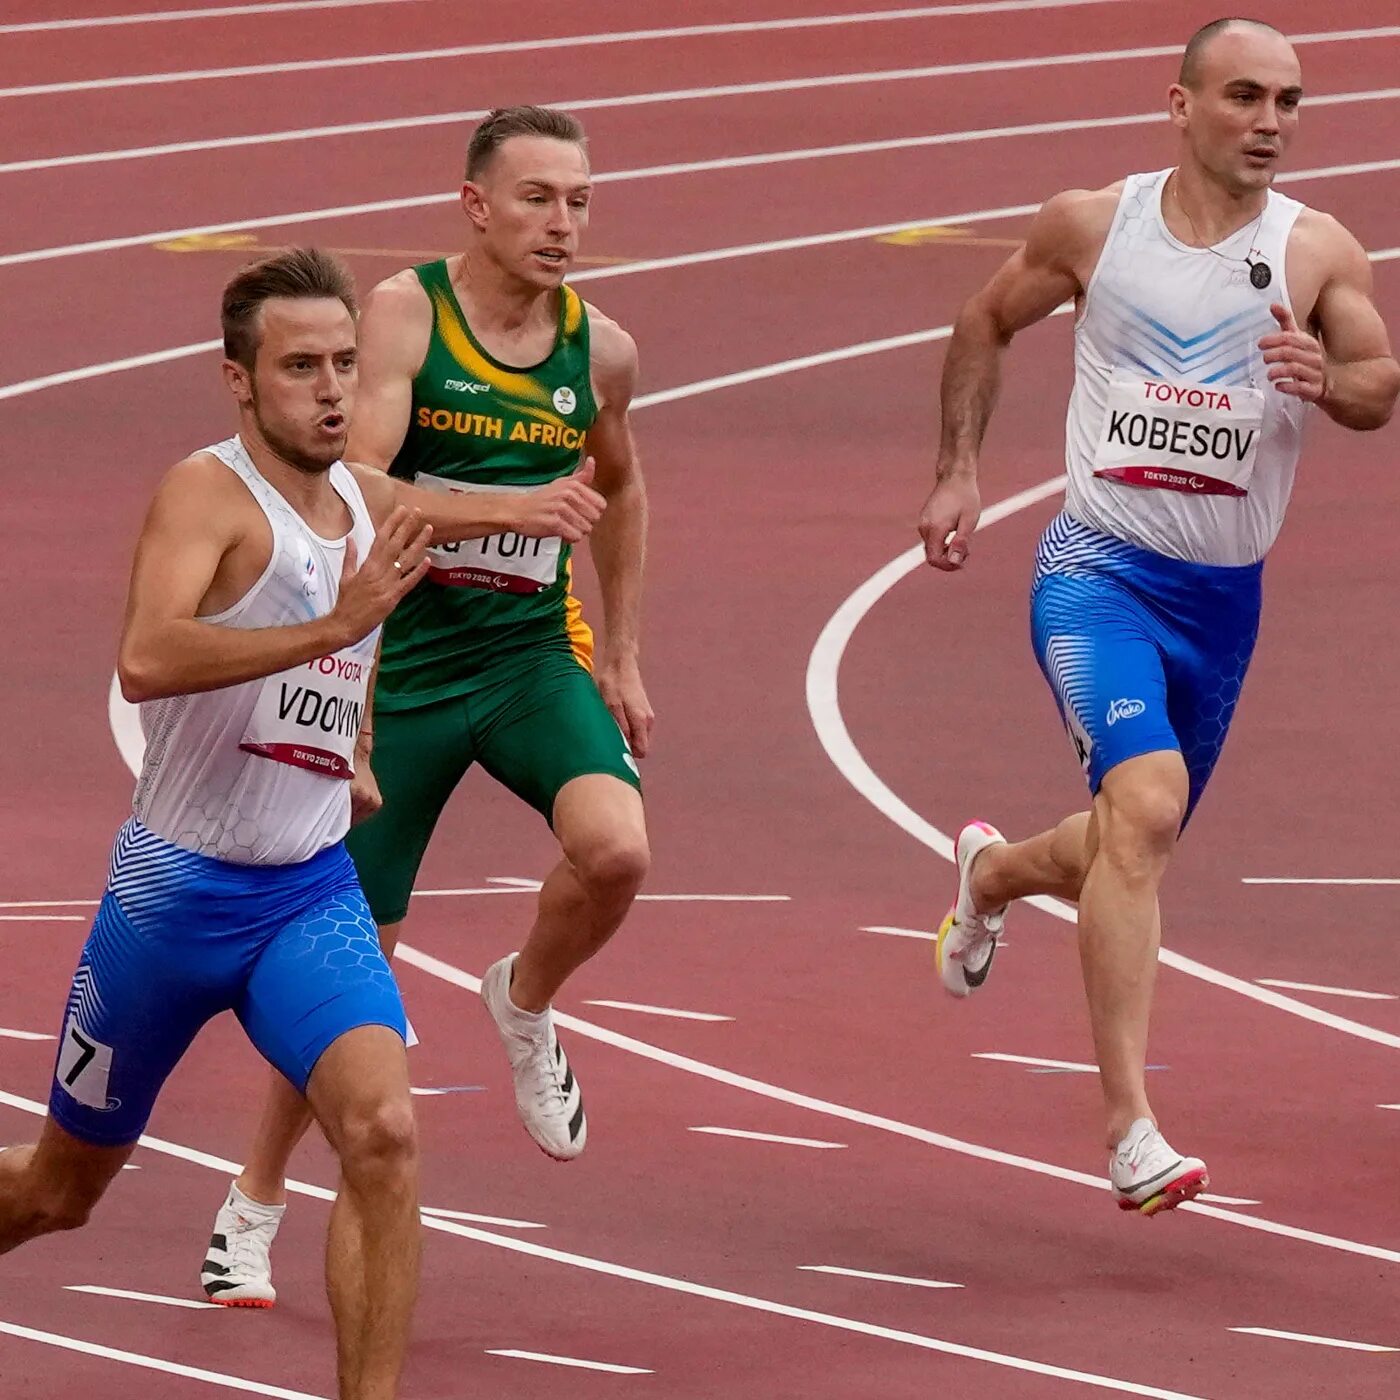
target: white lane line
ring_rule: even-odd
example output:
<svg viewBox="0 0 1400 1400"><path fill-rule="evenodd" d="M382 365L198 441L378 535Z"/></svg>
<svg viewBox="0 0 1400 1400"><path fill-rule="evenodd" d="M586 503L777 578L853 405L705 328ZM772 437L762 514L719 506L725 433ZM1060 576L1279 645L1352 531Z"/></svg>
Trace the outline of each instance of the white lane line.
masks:
<svg viewBox="0 0 1400 1400"><path fill-rule="evenodd" d="M450 1091L442 1088L410 1086L410 1094L413 1096L442 1096Z"/></svg>
<svg viewBox="0 0 1400 1400"><path fill-rule="evenodd" d="M1256 978L1255 981L1261 985L1282 989L1364 1000L1399 1000L1395 994L1374 992L1326 985L1267 978Z"/></svg>
<svg viewBox="0 0 1400 1400"><path fill-rule="evenodd" d="M266 3L223 6L203 8L24 22L0 25L0 34L12 34L46 32L152 23L225 18L295 11L304 11L418 3L423 0L266 0Z"/></svg>
<svg viewBox="0 0 1400 1400"><path fill-rule="evenodd" d="M544 1224L434 1207L420 1207L421 1213L438 1218L462 1221L505 1228L528 1230L547 1229Z"/></svg>
<svg viewBox="0 0 1400 1400"><path fill-rule="evenodd" d="M5 1038L23 1041L50 1041L56 1039L53 1035L0 1027L0 1038Z"/></svg>
<svg viewBox="0 0 1400 1400"><path fill-rule="evenodd" d="M781 1145L789 1145L815 1149L837 1150L847 1148L847 1144L818 1139L773 1134L713 1126L692 1126L687 1130L696 1133L714 1135Z"/></svg>
<svg viewBox="0 0 1400 1400"><path fill-rule="evenodd" d="M92 1285L65 1285L65 1291L123 1299L193 1310L209 1310L222 1311L220 1305L209 1302Z"/></svg>
<svg viewBox="0 0 1400 1400"><path fill-rule="evenodd" d="M721 903L768 903L791 902L792 897L787 895L696 894L644 894L637 895L637 902ZM634 407L639 402L634 399Z"/></svg>
<svg viewBox="0 0 1400 1400"><path fill-rule="evenodd" d="M711 1023L731 1022L735 1019L729 1016L622 1001L602 999L591 999L584 1003L588 1005L633 1012L641 1014L678 1019Z"/></svg>
<svg viewBox="0 0 1400 1400"><path fill-rule="evenodd" d="M1106 1178L992 1148L778 1086L682 1055L556 1010L555 1023L573 1033L705 1079L841 1121L853 1123L973 1158L1104 1191L1110 1189ZM1198 1199L1177 1209L1200 1214L1223 1222L1344 1253L1400 1264L1400 1250L1349 1240L1211 1206L1202 1206ZM480 994L480 978L401 942L396 951L396 959L453 985ZM0 1102L11 1102L14 1098L0 1090Z"/></svg>
<svg viewBox="0 0 1400 1400"><path fill-rule="evenodd" d="M411 898L427 898L522 894L532 892L524 888L508 887L466 887L460 888L433 890L412 890Z"/></svg>
<svg viewBox="0 0 1400 1400"><path fill-rule="evenodd" d="M45 914L41 915L24 915L2 914L0 918L0 922L52 922L61 921L85 923L90 921L84 916L74 915Z"/></svg>
<svg viewBox="0 0 1400 1400"><path fill-rule="evenodd" d="M504 1250L654 1287L684 1296L720 1302L758 1313L806 1322L840 1331L901 1343L931 1352L959 1357L1019 1371L1158 1400L1204 1400L1198 1396L1086 1372L827 1313L793 1306L568 1252L513 1237L499 1235L450 1220L429 1216L424 1218L425 1226ZM147 1136L140 1139L141 1146L211 1169L225 1176L239 1174L240 1164L182 1145ZM293 1193L325 1201L335 1200L333 1190L288 1178L285 1188ZM0 1090L0 1102L41 1117L47 1112L43 1104ZM293 1400L322 1400L286 1391L266 1391ZM31 1331L0 1322L0 1329L31 1336ZM51 1334L38 1334L39 1339L72 1345L72 1339L54 1339ZM72 1349L86 1349L89 1344L81 1343Z"/></svg>
<svg viewBox="0 0 1400 1400"><path fill-rule="evenodd" d="M1400 1103L1394 1104L1383 1104L1377 1106L1383 1109L1400 1111Z"/></svg>
<svg viewBox="0 0 1400 1400"><path fill-rule="evenodd" d="M818 1266L798 1266L799 1270L834 1275L934 1289L963 1289L963 1284L905 1276L827 1265Z"/></svg>
<svg viewBox="0 0 1400 1400"><path fill-rule="evenodd" d="M22 901L0 902L0 909L28 909L51 908L97 907L99 901L93 900L44 900L40 901Z"/></svg>
<svg viewBox="0 0 1400 1400"><path fill-rule="evenodd" d="M1032 204L999 209L941 216L713 249L619 266L586 270L571 277L572 282L721 262L750 256L822 247L941 224L963 224L1032 214L1040 206ZM120 372L147 367L222 349L222 340L207 340L156 352L105 362L0 386L0 401ZM134 772L140 769L139 729L131 734L120 725L117 715L125 706L115 674L109 690L109 714L124 759ZM1368 254L1373 262L1386 261L1400 255L1400 247ZM894 341L873 342L877 349L899 348L907 342L897 337ZM662 396L644 397L633 403L665 401ZM727 381L709 381L711 388L727 387ZM807 368L812 361L796 362L795 368Z"/></svg>
<svg viewBox="0 0 1400 1400"><path fill-rule="evenodd" d="M895 926L863 926L859 931L895 936L913 938L928 941L934 940L937 936L935 931L911 929Z"/></svg>
<svg viewBox="0 0 1400 1400"><path fill-rule="evenodd" d="M200 1381L226 1389L270 1397L274 1400L325 1400L319 1396L172 1362L143 1354L125 1351L63 1335L0 1321L0 1334L37 1342L69 1351L120 1362L144 1369Z"/></svg>
<svg viewBox="0 0 1400 1400"><path fill-rule="evenodd" d="M514 1349L487 1349L485 1354L500 1357L532 1361L566 1367L619 1374L654 1374L650 1369L599 1362L564 1356Z"/></svg>
<svg viewBox="0 0 1400 1400"><path fill-rule="evenodd" d="M974 1053L971 1057L985 1060L1054 1069L1067 1072L1077 1072L1095 1074L1099 1073L1097 1065L997 1052Z"/></svg>
<svg viewBox="0 0 1400 1400"><path fill-rule="evenodd" d="M1068 8L1127 0L989 0L985 3L926 6L901 9L619 31L461 45L426 50L400 51L227 67L137 74L0 89L0 97L17 97L356 68L402 63L412 63L588 47L916 20L981 13ZM1327 32L1325 39L1309 35L1293 37L1294 43L1388 36L1384 29ZM984 71L1028 65L1022 59L978 65L960 65L958 71ZM1127 56L1178 55L1180 44L1153 49L1121 51Z"/></svg>
<svg viewBox="0 0 1400 1400"><path fill-rule="evenodd" d="M486 116L487 108L263 132L24 159L0 163L0 174L14 174L176 155L398 131L443 125L461 126ZM646 92L599 98L553 100L544 104L576 113L811 90L926 80L944 75L941 65L915 68L855 71L830 75ZM917 138L918 144L948 145L1162 123L1167 119L1161 108L1113 117L1064 120L941 133ZM1400 96L1400 88L1383 88L1308 95L1307 108L1393 100ZM878 143L871 149L896 149L899 145Z"/></svg>
<svg viewBox="0 0 1400 1400"><path fill-rule="evenodd" d="M1344 878L1340 877L1246 877L1240 882L1247 885L1272 886L1337 886L1360 887L1376 886L1380 887L1400 885L1400 878L1387 877ZM1384 261L1400 253L1400 248L1371 255L1372 261Z"/></svg>
<svg viewBox="0 0 1400 1400"><path fill-rule="evenodd" d="M1273 1338L1350 1350L1375 1353L1383 1353L1400 1351L1397 1347L1372 1344L1260 1327L1236 1327L1228 1329L1232 1332Z"/></svg>
<svg viewBox="0 0 1400 1400"><path fill-rule="evenodd" d="M1218 1205L1243 1206L1256 1206L1263 1203L1259 1200L1247 1198L1238 1198L1210 1193L1202 1193L1195 1199Z"/></svg>
<svg viewBox="0 0 1400 1400"><path fill-rule="evenodd" d="M457 203L458 193L436 191L429 194L326 207L253 218L135 234L0 254L0 268L146 246L170 240L216 233L237 232ZM937 144L941 137L918 137L889 142L803 148L708 160L642 167L593 174L594 185L776 165L845 156L859 152ZM1400 160L1391 159L1335 165L1288 172L1277 177L1277 183L1379 173L1400 167ZM663 258L611 267L588 269L569 278L571 283L607 276L614 277L676 264ZM1034 212L1038 205L1029 205L1006 213ZM906 223L882 231L894 232L911 225ZM1104 123L1090 121L1085 129Z"/></svg>

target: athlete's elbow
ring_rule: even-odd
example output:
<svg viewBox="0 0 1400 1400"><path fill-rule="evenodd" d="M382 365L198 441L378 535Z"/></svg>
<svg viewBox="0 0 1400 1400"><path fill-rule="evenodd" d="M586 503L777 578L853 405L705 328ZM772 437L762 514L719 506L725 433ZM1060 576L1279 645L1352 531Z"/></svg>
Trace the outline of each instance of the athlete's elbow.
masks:
<svg viewBox="0 0 1400 1400"><path fill-rule="evenodd" d="M994 301L985 289L970 298L960 309L954 325L954 339L966 343L972 343L988 349L1003 349L1010 345L1015 330L1005 324Z"/></svg>
<svg viewBox="0 0 1400 1400"><path fill-rule="evenodd" d="M122 646L118 659L117 674L122 697L129 703L136 704L164 698L173 692L163 682L167 680L155 658L147 651L127 643Z"/></svg>

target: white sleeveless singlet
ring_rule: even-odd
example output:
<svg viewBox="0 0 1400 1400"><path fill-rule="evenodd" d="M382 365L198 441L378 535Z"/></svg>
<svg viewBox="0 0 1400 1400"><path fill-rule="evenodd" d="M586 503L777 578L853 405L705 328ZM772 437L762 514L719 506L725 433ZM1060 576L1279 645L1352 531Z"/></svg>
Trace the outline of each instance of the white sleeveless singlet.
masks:
<svg viewBox="0 0 1400 1400"><path fill-rule="evenodd" d="M155 835L179 847L237 864L280 865L304 861L343 838L349 826L353 748L363 715L379 629L351 647L271 677L211 691L142 703L139 710L147 748L134 799L135 817ZM199 621L232 628L268 628L303 623L331 612L337 599L347 537L354 540L359 560L367 556L376 531L353 474L339 461L330 468L330 483L352 512L350 536L332 541L318 536L256 468L238 437L205 449L238 475L266 516L274 539L270 562L258 582L231 608Z"/></svg>
<svg viewBox="0 0 1400 1400"><path fill-rule="evenodd" d="M1084 524L1165 556L1212 565L1250 565L1263 557L1278 535L1292 489L1307 404L1272 388L1258 340L1278 329L1270 304L1290 305L1286 277L1286 253L1291 230L1304 205L1270 190L1262 217L1212 249L1188 247L1169 232L1160 207L1169 170L1128 176L1104 250L1085 294L1075 332L1075 381L1066 421L1067 512Z"/></svg>

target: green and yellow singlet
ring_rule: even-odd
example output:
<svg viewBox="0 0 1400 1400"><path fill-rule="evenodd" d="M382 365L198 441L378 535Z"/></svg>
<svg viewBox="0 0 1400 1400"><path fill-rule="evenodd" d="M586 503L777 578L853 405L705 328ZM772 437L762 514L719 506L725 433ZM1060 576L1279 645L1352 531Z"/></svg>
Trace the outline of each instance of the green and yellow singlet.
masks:
<svg viewBox="0 0 1400 1400"><path fill-rule="evenodd" d="M589 321L582 299L568 286L561 287L558 334L547 359L528 370L505 366L490 356L474 337L452 288L445 260L413 269L432 303L434 322L427 355L413 383L410 425L389 473L433 491L524 490L570 474L579 464L585 435L598 414L590 379ZM472 691L482 678L539 646L570 647L581 664L591 666L592 635L571 592L571 548L558 539L528 539L510 532L433 548L429 576L401 603L385 625L376 694L377 709L404 709Z"/></svg>

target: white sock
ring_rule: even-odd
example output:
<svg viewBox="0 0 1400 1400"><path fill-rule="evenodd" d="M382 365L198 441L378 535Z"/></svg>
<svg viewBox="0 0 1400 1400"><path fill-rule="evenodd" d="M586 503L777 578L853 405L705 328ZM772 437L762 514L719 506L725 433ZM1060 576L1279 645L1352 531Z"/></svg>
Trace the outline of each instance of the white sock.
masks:
<svg viewBox="0 0 1400 1400"><path fill-rule="evenodd" d="M270 1205L255 1201L245 1195L234 1182L231 1186L227 1203L229 1207L248 1217L256 1219L281 1219L286 1209L286 1205Z"/></svg>

